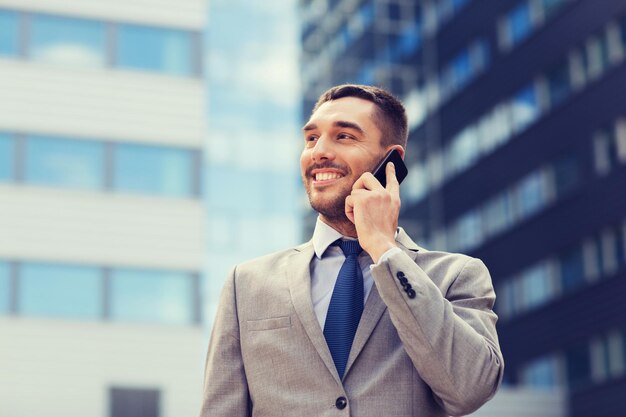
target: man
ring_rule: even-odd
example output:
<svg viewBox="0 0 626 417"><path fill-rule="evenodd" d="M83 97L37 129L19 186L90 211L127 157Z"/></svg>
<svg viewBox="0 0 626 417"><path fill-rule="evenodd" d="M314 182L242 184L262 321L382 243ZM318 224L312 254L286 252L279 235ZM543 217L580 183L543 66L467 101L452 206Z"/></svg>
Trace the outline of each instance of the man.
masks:
<svg viewBox="0 0 626 417"><path fill-rule="evenodd" d="M494 394L502 378L503 364L495 328L496 316L492 311L495 296L487 269L481 261L464 255L429 251L416 245L397 224L400 205L399 186L392 163L386 167L387 185L385 189L370 172L390 149L397 149L403 156L407 138L407 122L404 107L386 91L369 86L347 85L331 88L321 96L304 130L304 148L301 158L301 175L312 206L319 214L312 240L306 244L236 266L224 286L207 356L204 396L201 417L228 416L373 416L461 416L477 409Z"/></svg>

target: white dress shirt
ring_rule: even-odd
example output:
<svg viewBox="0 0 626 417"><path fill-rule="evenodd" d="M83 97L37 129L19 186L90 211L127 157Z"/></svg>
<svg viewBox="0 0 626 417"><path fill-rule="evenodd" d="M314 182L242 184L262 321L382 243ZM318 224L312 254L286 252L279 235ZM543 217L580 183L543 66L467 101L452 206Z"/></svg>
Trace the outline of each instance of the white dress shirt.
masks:
<svg viewBox="0 0 626 417"><path fill-rule="evenodd" d="M311 296L315 314L322 329L323 329L328 309L338 274L345 260L345 257L340 247L332 244L338 239L351 240L357 239L344 236L330 226L325 223L318 217L312 239L315 255L310 262L311 286ZM372 258L363 250L358 257L359 266L361 267L364 284L364 305L369 295L374 283L370 267L374 266ZM382 262L395 251L401 251L396 247L386 251L378 262Z"/></svg>

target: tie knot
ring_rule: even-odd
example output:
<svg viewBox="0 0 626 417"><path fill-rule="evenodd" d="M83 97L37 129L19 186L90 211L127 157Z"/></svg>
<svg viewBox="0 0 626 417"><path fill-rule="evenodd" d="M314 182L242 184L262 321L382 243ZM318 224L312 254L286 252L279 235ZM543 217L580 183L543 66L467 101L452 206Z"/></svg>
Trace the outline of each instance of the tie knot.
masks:
<svg viewBox="0 0 626 417"><path fill-rule="evenodd" d="M337 244L342 250L345 256L347 257L351 255L355 255L357 256L361 253L362 249L357 240L337 240Z"/></svg>

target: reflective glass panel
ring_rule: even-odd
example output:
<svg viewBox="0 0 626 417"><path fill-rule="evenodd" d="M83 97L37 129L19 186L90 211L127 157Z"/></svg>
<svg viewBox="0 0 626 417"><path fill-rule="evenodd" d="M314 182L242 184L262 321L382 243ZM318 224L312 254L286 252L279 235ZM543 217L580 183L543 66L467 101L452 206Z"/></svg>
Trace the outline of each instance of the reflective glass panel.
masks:
<svg viewBox="0 0 626 417"><path fill-rule="evenodd" d="M0 55L17 55L18 53L19 18L18 13L4 10L0 10Z"/></svg>
<svg viewBox="0 0 626 417"><path fill-rule="evenodd" d="M190 274L179 272L160 271L131 269L119 269L112 271L111 279L111 317L115 320L145 322L155 322L173 324L190 324L193 320L194 303L193 280Z"/></svg>
<svg viewBox="0 0 626 417"><path fill-rule="evenodd" d="M550 105L554 107L562 102L569 94L571 90L569 68L567 64L563 64L552 71L547 75L548 90L550 101Z"/></svg>
<svg viewBox="0 0 626 417"><path fill-rule="evenodd" d="M27 263L21 265L19 272L19 280L18 309L19 313L25 315L73 318L98 319L102 313L102 291L101 270L95 267L75 266L41 263Z"/></svg>
<svg viewBox="0 0 626 417"><path fill-rule="evenodd" d="M192 33L186 31L170 29L131 25L120 25L118 32L118 43L116 64L122 67L156 71L179 75L194 75L193 63L194 50Z"/></svg>
<svg viewBox="0 0 626 417"><path fill-rule="evenodd" d="M104 177L104 145L100 142L42 137L29 137L26 143L26 156L25 177L27 182L34 184L51 185L75 188L98 189L103 187Z"/></svg>
<svg viewBox="0 0 626 417"><path fill-rule="evenodd" d="M0 260L0 314L4 314L9 312L10 304L11 291L10 278L10 268L8 263Z"/></svg>
<svg viewBox="0 0 626 417"><path fill-rule="evenodd" d="M540 108L536 93L534 86L531 85L524 89L514 96L511 102L511 114L514 128L516 131L520 131L530 124L539 116Z"/></svg>
<svg viewBox="0 0 626 417"><path fill-rule="evenodd" d="M10 135L6 134L0 133L0 181L4 181L9 180L13 178L14 169L15 151L15 141Z"/></svg>
<svg viewBox="0 0 626 417"><path fill-rule="evenodd" d="M102 22L46 15L34 15L32 19L31 37L29 47L29 56L35 60L82 67L95 67L104 66L106 61L106 41L105 26Z"/></svg>
<svg viewBox="0 0 626 417"><path fill-rule="evenodd" d="M193 192L193 152L189 150L141 145L121 144L116 147L115 155L114 188L121 191L176 196L190 196Z"/></svg>
<svg viewBox="0 0 626 417"><path fill-rule="evenodd" d="M516 45L526 38L530 33L532 29L532 15L530 1L525 1L521 4L512 10L507 17L506 24L511 45Z"/></svg>
<svg viewBox="0 0 626 417"><path fill-rule="evenodd" d="M584 285L585 285L584 266L584 260L582 251L579 247L560 257L559 261L561 276L561 286L564 292L572 291Z"/></svg>

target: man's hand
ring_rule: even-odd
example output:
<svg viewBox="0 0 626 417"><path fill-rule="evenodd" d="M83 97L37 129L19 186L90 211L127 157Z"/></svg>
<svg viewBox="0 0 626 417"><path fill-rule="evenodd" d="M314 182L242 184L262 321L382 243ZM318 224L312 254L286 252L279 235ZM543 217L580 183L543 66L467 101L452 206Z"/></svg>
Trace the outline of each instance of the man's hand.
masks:
<svg viewBox="0 0 626 417"><path fill-rule="evenodd" d="M355 226L360 245L371 257L375 263L388 250L395 246L395 234L397 229L400 206L399 184L396 177L394 164L389 162L386 167L386 174L387 184L385 189L381 184L370 172L364 173L353 185L351 194L345 199L345 211L348 218Z"/></svg>

